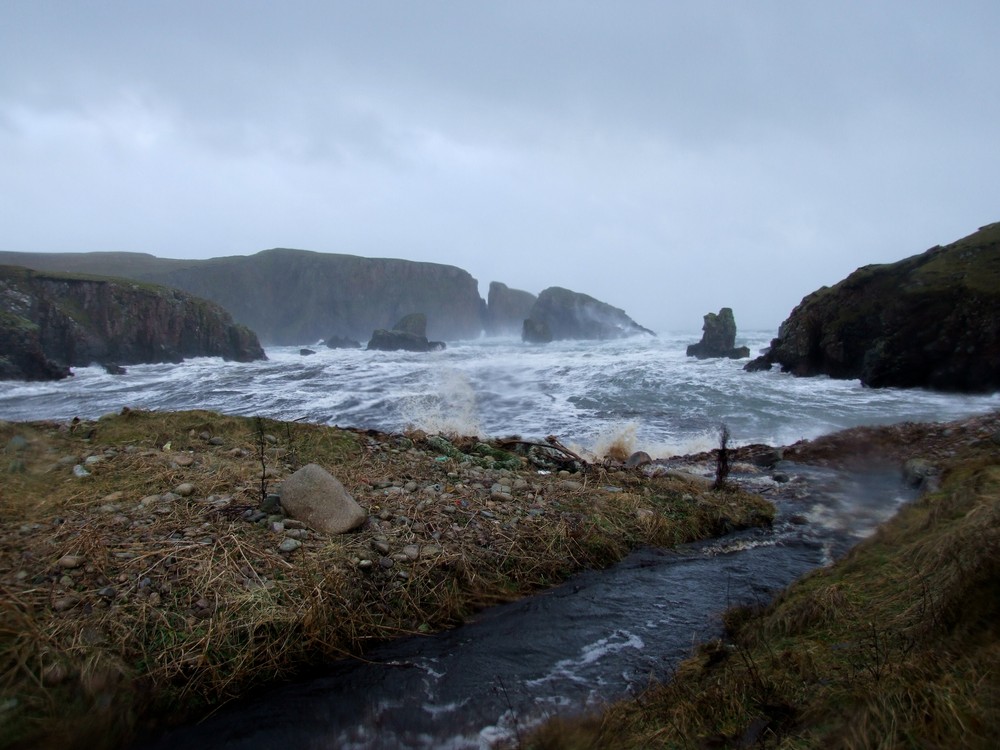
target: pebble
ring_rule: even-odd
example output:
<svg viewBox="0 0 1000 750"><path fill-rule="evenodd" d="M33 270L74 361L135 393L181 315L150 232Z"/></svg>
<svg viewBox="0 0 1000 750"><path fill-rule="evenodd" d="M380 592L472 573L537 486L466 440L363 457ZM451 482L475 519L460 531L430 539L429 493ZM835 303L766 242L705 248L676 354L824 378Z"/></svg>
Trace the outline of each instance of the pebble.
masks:
<svg viewBox="0 0 1000 750"><path fill-rule="evenodd" d="M181 453L174 456L173 461L174 464L179 467L190 467L194 462L194 455Z"/></svg>
<svg viewBox="0 0 1000 750"><path fill-rule="evenodd" d="M290 538L285 538L278 547L278 551L285 553L293 552L302 546L302 542L296 539Z"/></svg>
<svg viewBox="0 0 1000 750"><path fill-rule="evenodd" d="M412 561L417 560L420 556L420 547L417 545L407 545L403 547L402 552L405 557Z"/></svg>
<svg viewBox="0 0 1000 750"><path fill-rule="evenodd" d="M309 531L305 529L286 529L284 533L287 538L296 539L304 539L309 537Z"/></svg>
<svg viewBox="0 0 1000 750"><path fill-rule="evenodd" d="M387 555L390 550L390 545L386 541L382 540L373 540L372 545L373 549L383 555Z"/></svg>
<svg viewBox="0 0 1000 750"><path fill-rule="evenodd" d="M84 564L85 558L81 555L65 555L59 559L57 563L58 567L65 569L74 569L79 567Z"/></svg>
<svg viewBox="0 0 1000 750"><path fill-rule="evenodd" d="M87 465L94 465L103 461L103 456L91 455L86 458L84 462Z"/></svg>
<svg viewBox="0 0 1000 750"><path fill-rule="evenodd" d="M195 490L195 486L191 483L185 482L176 487L173 492L182 497L188 497L194 494Z"/></svg>
<svg viewBox="0 0 1000 750"><path fill-rule="evenodd" d="M280 521L270 522L270 530L275 533L284 533L285 529L284 522Z"/></svg>
<svg viewBox="0 0 1000 750"><path fill-rule="evenodd" d="M79 598L73 595L69 595L56 600L53 603L53 610L60 612L66 611L76 606L79 602Z"/></svg>
<svg viewBox="0 0 1000 750"><path fill-rule="evenodd" d="M378 560L379 564L381 568L388 569L393 567L395 561L390 557L383 556Z"/></svg>
<svg viewBox="0 0 1000 750"><path fill-rule="evenodd" d="M81 464L76 464L73 468L73 473L75 477L82 478L90 476L90 472L88 472Z"/></svg>

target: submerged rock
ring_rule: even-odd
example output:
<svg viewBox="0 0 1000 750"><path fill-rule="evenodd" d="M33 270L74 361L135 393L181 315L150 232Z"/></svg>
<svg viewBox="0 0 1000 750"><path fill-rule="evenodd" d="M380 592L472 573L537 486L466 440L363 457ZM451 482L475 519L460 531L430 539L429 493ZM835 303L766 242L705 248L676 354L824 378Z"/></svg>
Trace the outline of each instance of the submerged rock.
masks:
<svg viewBox="0 0 1000 750"><path fill-rule="evenodd" d="M446 346L444 342L434 341L428 341L425 334L426 328L426 315L415 313L403 317L391 330L379 329L374 331L367 345L367 350L425 352L445 350Z"/></svg>

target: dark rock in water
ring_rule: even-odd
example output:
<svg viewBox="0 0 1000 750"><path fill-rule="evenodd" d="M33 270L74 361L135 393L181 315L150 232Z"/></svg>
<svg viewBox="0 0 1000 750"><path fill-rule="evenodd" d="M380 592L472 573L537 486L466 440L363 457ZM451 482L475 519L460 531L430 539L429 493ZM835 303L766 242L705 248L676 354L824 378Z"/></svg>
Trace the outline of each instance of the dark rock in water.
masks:
<svg viewBox="0 0 1000 750"><path fill-rule="evenodd" d="M522 325L524 320L529 317L532 308L537 298L534 294L521 290L508 288L505 284L495 281L490 283L487 301L485 328L488 335L512 335L522 332Z"/></svg>
<svg viewBox="0 0 1000 750"><path fill-rule="evenodd" d="M123 375L127 374L127 369L115 363L105 363L103 366L107 374L114 375Z"/></svg>
<svg viewBox="0 0 1000 750"><path fill-rule="evenodd" d="M362 344L355 340L346 337L338 336L331 336L325 340L325 345L329 348L334 349L361 348Z"/></svg>
<svg viewBox="0 0 1000 750"><path fill-rule="evenodd" d="M379 329L374 331L367 345L367 350L424 352L445 350L446 346L444 342L436 341L428 341L424 333L426 326L426 316L420 312L406 316L397 323L392 330Z"/></svg>
<svg viewBox="0 0 1000 750"><path fill-rule="evenodd" d="M622 338L643 333L655 336L653 332L639 325L621 310L587 295L558 287L551 287L541 292L531 309L528 319L538 324L545 324L554 340L569 339L597 340Z"/></svg>
<svg viewBox="0 0 1000 750"><path fill-rule="evenodd" d="M768 352L748 365L747 370L764 369L774 364L797 376L825 374L835 378L856 379L871 387L925 387L943 391L988 392L1000 388L1000 223L994 223L946 247L936 247L896 263L862 267L831 288L825 287L805 297L782 325Z"/></svg>
<svg viewBox="0 0 1000 750"><path fill-rule="evenodd" d="M421 313L412 313L405 316L394 325L392 329L394 331L406 333L419 337L426 337L427 319L425 314Z"/></svg>
<svg viewBox="0 0 1000 750"><path fill-rule="evenodd" d="M301 356L307 356L317 354L314 350L307 348L300 348L299 352Z"/></svg>
<svg viewBox="0 0 1000 750"><path fill-rule="evenodd" d="M444 342L428 341L426 337L404 332L392 330L378 329L373 334L367 345L367 350L425 352L442 350L446 348Z"/></svg>
<svg viewBox="0 0 1000 750"><path fill-rule="evenodd" d="M535 344L541 344L550 343L553 339L552 334L547 324L543 321L539 321L529 318L523 321L522 330L522 341Z"/></svg>
<svg viewBox="0 0 1000 750"><path fill-rule="evenodd" d="M724 306L718 314L709 313L704 316L703 333L701 342L687 346L687 356L693 356L700 359L728 357L734 359L749 357L750 352L748 347L735 347L735 341L737 329L732 309Z"/></svg>
<svg viewBox="0 0 1000 750"><path fill-rule="evenodd" d="M118 280L34 272L24 268L0 267L0 378L39 380L66 377L70 366L104 362L127 364L177 362L192 356L221 356L228 360L247 361L266 358L253 331L233 323L232 318L217 305L173 289Z"/></svg>

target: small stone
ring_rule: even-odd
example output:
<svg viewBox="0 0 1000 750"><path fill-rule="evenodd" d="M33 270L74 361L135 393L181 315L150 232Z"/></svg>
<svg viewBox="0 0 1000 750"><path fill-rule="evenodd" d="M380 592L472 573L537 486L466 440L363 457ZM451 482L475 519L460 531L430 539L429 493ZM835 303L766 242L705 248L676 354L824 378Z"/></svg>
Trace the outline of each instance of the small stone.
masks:
<svg viewBox="0 0 1000 750"><path fill-rule="evenodd" d="M414 561L418 559L420 555L420 547L417 545L405 545L402 550L403 555L409 560Z"/></svg>
<svg viewBox="0 0 1000 750"><path fill-rule="evenodd" d="M116 589L110 586L106 586L98 590L98 595L106 599L114 599L117 595Z"/></svg>
<svg viewBox="0 0 1000 750"><path fill-rule="evenodd" d="M296 539L305 539L309 537L310 533L307 529L286 529L284 533L287 538Z"/></svg>
<svg viewBox="0 0 1000 750"><path fill-rule="evenodd" d="M148 603L152 606L159 606L161 603L161 597L159 593L153 591L148 598Z"/></svg>
<svg viewBox="0 0 1000 750"><path fill-rule="evenodd" d="M59 585L65 588L71 588L75 586L75 580L70 576L65 574L59 578Z"/></svg>
<svg viewBox="0 0 1000 750"><path fill-rule="evenodd" d="M392 568L395 561L390 557L383 556L379 560L379 564L381 568L387 569Z"/></svg>
<svg viewBox="0 0 1000 750"><path fill-rule="evenodd" d="M79 602L79 598L74 595L69 595L53 601L53 611L60 612L66 611L76 606Z"/></svg>
<svg viewBox="0 0 1000 750"><path fill-rule="evenodd" d="M270 522L270 530L275 533L284 533L285 529L285 524L281 521Z"/></svg>
<svg viewBox="0 0 1000 750"><path fill-rule="evenodd" d="M289 538L285 538L278 547L278 550L283 553L290 553L295 551L302 546L302 542L296 539Z"/></svg>
<svg viewBox="0 0 1000 750"><path fill-rule="evenodd" d="M434 544L430 544L424 546L421 550L421 555L425 557L430 557L440 555L442 552L442 548L438 545Z"/></svg>
<svg viewBox="0 0 1000 750"><path fill-rule="evenodd" d="M179 485L174 489L174 493L182 497L188 497L195 493L195 488L193 484L185 482Z"/></svg>
<svg viewBox="0 0 1000 750"><path fill-rule="evenodd" d="M781 472L777 472L772 475L773 480L778 483L786 483L790 481L790 477L787 473Z"/></svg>
<svg viewBox="0 0 1000 750"><path fill-rule="evenodd" d="M373 540L372 545L373 549L383 555L387 555L390 550L390 545L386 541L382 540Z"/></svg>
<svg viewBox="0 0 1000 750"><path fill-rule="evenodd" d="M84 462L85 464L90 466L94 465L103 461L103 456L91 455L86 458Z"/></svg>
<svg viewBox="0 0 1000 750"><path fill-rule="evenodd" d="M102 504L111 504L120 502L124 497L124 492L120 491L116 491L108 494L101 499Z"/></svg>
<svg viewBox="0 0 1000 750"><path fill-rule="evenodd" d="M173 459L173 463L179 467L190 467L194 462L194 455L182 453L174 456Z"/></svg>
<svg viewBox="0 0 1000 750"><path fill-rule="evenodd" d="M76 464L73 468L73 473L75 477L82 478L90 476L90 472L85 469L82 465Z"/></svg>
<svg viewBox="0 0 1000 750"><path fill-rule="evenodd" d="M85 558L81 555L65 555L59 559L57 563L58 567L65 569L74 569L79 567L84 564Z"/></svg>

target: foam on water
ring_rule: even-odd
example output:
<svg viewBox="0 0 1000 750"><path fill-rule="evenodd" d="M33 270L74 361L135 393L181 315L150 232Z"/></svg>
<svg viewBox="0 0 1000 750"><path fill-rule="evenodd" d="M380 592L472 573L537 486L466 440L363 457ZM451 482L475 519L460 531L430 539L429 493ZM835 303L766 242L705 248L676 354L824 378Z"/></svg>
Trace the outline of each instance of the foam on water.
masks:
<svg viewBox="0 0 1000 750"><path fill-rule="evenodd" d="M666 336L606 342L555 342L546 346L529 346L507 339L453 343L446 351L428 354L319 349L315 355L302 357L296 347L270 348L268 361L244 364L199 357L177 365L132 365L125 376L110 376L98 367L76 368L76 377L53 383L5 382L0 391L0 418L11 420L94 418L127 407L164 410L196 409L396 431L414 427L427 431L501 437L516 434L532 439L555 433L563 442L601 456L617 445L620 450L644 450L655 458L697 452L716 446L719 423L728 424L734 445L756 442L787 444L854 425L951 419L1000 407L998 395L968 396L916 390L866 389L856 381L836 381L824 377L799 379L778 372L744 373L740 361L686 358L683 348L697 336ZM769 331L741 340L754 350L768 344Z"/></svg>

